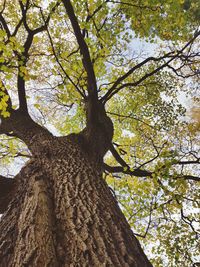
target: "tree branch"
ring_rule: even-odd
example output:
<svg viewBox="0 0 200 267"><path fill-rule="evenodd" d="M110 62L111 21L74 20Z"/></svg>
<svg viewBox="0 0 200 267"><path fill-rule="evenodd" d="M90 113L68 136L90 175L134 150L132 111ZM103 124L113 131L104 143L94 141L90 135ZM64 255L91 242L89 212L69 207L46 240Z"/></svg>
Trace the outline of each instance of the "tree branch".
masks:
<svg viewBox="0 0 200 267"><path fill-rule="evenodd" d="M26 3L26 9L25 7L22 2L23 1L19 1L19 4L21 9L22 17L22 21L25 28L28 34L27 38L24 45L24 52L20 55L18 55L18 62L22 61L22 64L20 64L18 69L17 84L18 91L19 107L20 110L26 113L28 113L27 101L26 98L25 81L23 75L24 74L20 71L20 67L26 67L26 64L28 60L28 52L31 46L33 40L33 36L34 36L28 25L26 20L26 16L28 9L29 4L29 0Z"/></svg>
<svg viewBox="0 0 200 267"><path fill-rule="evenodd" d="M18 75L17 80L18 93L19 101L19 106L20 110L28 114L28 110L26 96L25 82L24 77L20 71L20 67L26 67L29 55L28 54L32 44L34 36L35 35L45 30L47 26L50 19L50 15L55 9L58 5L58 2L51 11L45 22L45 24L33 30L29 28L29 27L26 20L26 16L29 6L29 0L27 0L26 5L25 7L22 2L23 1L19 1L22 14L22 20L25 28L28 34L27 38L24 45L24 52L20 55L18 55L18 61L21 61L22 63L19 67Z"/></svg>
<svg viewBox="0 0 200 267"><path fill-rule="evenodd" d="M30 32L31 31L27 23L26 18L27 13L29 6L29 0L26 1L26 5L24 6L22 1L20 0L19 3L21 9L22 15L22 21L27 32Z"/></svg>
<svg viewBox="0 0 200 267"><path fill-rule="evenodd" d="M120 173L127 174L132 176L141 177L152 177L153 172L146 170L142 170L137 168L133 170L128 166L128 168L120 166L111 166L104 163L103 166L105 170L111 173ZM200 182L200 177L189 175L184 175L173 177L175 176L169 175L169 178L180 179L190 180Z"/></svg>
<svg viewBox="0 0 200 267"><path fill-rule="evenodd" d="M98 6L93 12L91 15L89 8L87 1L86 0L86 4L88 15L86 19L86 23L87 23L92 19L93 19L94 16L103 8L104 4L108 3L109 1L110 0L106 0ZM84 38L87 31L85 28L84 28L82 32L83 32L83 36Z"/></svg>
<svg viewBox="0 0 200 267"><path fill-rule="evenodd" d="M10 31L6 22L3 16L2 17L2 13L0 13L0 23L1 23L3 27L6 32L8 38L11 36Z"/></svg>
<svg viewBox="0 0 200 267"><path fill-rule="evenodd" d="M69 18L73 28L78 44L80 48L81 56L82 54L83 60L82 58L83 65L87 74L87 82L88 94L91 100L92 99L96 100L98 99L97 90L97 86L96 79L94 71L93 66L90 55L88 46L87 45L81 32L81 30L76 16L75 15L73 7L70 1L71 0L62 0Z"/></svg>
<svg viewBox="0 0 200 267"><path fill-rule="evenodd" d="M132 171L132 170L129 169L131 168L127 168L127 170L125 166L125 168L121 166L110 166L104 163L103 166L105 170L111 173L121 173L130 175L138 177L152 177L150 176L154 173L146 170L144 170L136 169Z"/></svg>
<svg viewBox="0 0 200 267"><path fill-rule="evenodd" d="M189 175L184 175L176 178L182 178L186 180L191 180L200 182L200 177Z"/></svg>
<svg viewBox="0 0 200 267"><path fill-rule="evenodd" d="M144 238L146 238L147 234L148 234L149 230L152 220L153 205L153 197L152 200L150 204L150 210L148 222L146 229L144 234L139 234L134 232L134 235Z"/></svg>
<svg viewBox="0 0 200 267"><path fill-rule="evenodd" d="M114 112L110 112L108 111L105 113L112 115L122 118L129 119L133 119L140 122L145 125L146 125L151 128L155 130L157 130L155 127L149 124L138 118L132 114L126 115L119 114Z"/></svg>
<svg viewBox="0 0 200 267"><path fill-rule="evenodd" d="M155 74L161 70L166 67L168 67L169 63L171 62L180 56L180 55L187 47L193 43L196 38L200 35L200 31L194 35L194 37L180 50L178 50L175 54L175 51L170 52L163 56L158 58L152 57L150 57L146 59L132 68L122 76L118 78L107 92L101 99L103 103L107 102L109 99L119 91L124 88L130 86L136 86L138 85L149 77ZM151 61L156 62L158 62L164 59L168 59L166 58L170 58L170 59L157 68L150 72L146 74L137 81L132 83L126 83L119 86L122 81L123 81L136 71L138 69L145 65L147 63Z"/></svg>
<svg viewBox="0 0 200 267"><path fill-rule="evenodd" d="M152 177L152 175L154 172L146 170L143 170L140 168L147 164L152 162L153 161L159 156L160 152L157 151L157 155L155 157L139 166L138 168L132 169L123 159L119 154L112 144L111 144L109 149L112 154L116 160L121 166L110 166L104 163L104 169L111 173L121 173L139 177ZM174 177L175 176L169 175L169 177L171 177L175 179L183 179L187 180L200 181L200 177L198 177L191 175L182 175ZM181 161L174 164L190 164L199 163L199 159L195 160L197 161ZM165 143L164 143L160 151L163 149ZM161 168L163 169L166 167L164 166Z"/></svg>
<svg viewBox="0 0 200 267"><path fill-rule="evenodd" d="M0 12L2 14L4 12L6 3L6 0L4 0L2 7L2 10Z"/></svg>
<svg viewBox="0 0 200 267"><path fill-rule="evenodd" d="M42 17L43 20L46 25L46 28L49 40L52 48L53 54L56 60L56 61L60 67L64 74L71 83L80 94L83 98L85 97L81 90L79 88L74 82L71 78L67 73L63 67L58 57L54 47L53 41L48 28L47 22L46 22L41 8L40 10Z"/></svg>
<svg viewBox="0 0 200 267"><path fill-rule="evenodd" d="M196 160L183 161L179 161L175 163L173 164L175 165L183 165L196 164L200 164L200 159L199 158Z"/></svg>
<svg viewBox="0 0 200 267"><path fill-rule="evenodd" d="M128 164L123 160L117 151L114 147L112 143L111 144L109 148L110 151L116 160L122 167L126 167L129 168Z"/></svg>

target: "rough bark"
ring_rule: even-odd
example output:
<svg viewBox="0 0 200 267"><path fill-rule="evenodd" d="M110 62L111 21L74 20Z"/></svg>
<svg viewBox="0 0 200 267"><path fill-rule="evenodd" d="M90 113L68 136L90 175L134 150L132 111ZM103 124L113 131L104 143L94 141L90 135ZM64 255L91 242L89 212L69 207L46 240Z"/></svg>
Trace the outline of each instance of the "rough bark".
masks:
<svg viewBox="0 0 200 267"><path fill-rule="evenodd" d="M33 121L29 115L21 110L11 111L11 117L2 121L1 128L5 133L14 135L25 142L32 154L32 158L15 178L11 196L7 200L6 207L10 203L0 222L0 267L19 267L23 266L32 267L42 267L46 266L53 267L115 266L124 267L143 267L152 266L147 259L118 206L117 202L102 177L103 157L109 148L113 135L113 123L106 115L104 107L99 101L89 97L86 102L86 127L80 134L72 134L66 137L55 137L44 128Z"/></svg>
<svg viewBox="0 0 200 267"><path fill-rule="evenodd" d="M0 175L0 214L4 213L4 212L7 208L9 203L11 200L17 185L16 180L7 178Z"/></svg>
<svg viewBox="0 0 200 267"><path fill-rule="evenodd" d="M37 154L21 171L15 179L18 185L8 209L4 214L0 222L0 266L5 267L38 266L36 267L51 266L81 266L119 266L123 267L128 266L138 266L143 267L151 265L144 254L137 240L133 235L129 226L119 208L116 201L102 177L101 169L95 160L91 158L90 154L85 153L79 135L71 135L67 137L54 137L50 140L47 138L45 143L48 153Z"/></svg>

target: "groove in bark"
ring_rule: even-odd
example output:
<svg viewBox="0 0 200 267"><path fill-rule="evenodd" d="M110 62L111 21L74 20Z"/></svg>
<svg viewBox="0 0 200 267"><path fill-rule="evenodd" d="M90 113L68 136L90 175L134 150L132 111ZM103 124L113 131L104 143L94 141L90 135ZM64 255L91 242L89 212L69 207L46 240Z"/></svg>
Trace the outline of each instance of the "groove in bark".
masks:
<svg viewBox="0 0 200 267"><path fill-rule="evenodd" d="M6 210L8 206L8 205L12 198L14 193L17 188L17 185L16 180L4 177L0 175L0 213L4 213Z"/></svg>

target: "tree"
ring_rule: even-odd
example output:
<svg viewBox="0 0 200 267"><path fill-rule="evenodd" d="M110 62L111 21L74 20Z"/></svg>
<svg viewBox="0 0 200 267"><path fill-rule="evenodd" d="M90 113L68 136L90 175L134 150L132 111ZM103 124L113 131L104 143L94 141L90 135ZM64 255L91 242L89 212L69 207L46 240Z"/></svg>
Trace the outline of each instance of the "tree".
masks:
<svg viewBox="0 0 200 267"><path fill-rule="evenodd" d="M195 263L189 250L182 253L182 242L186 238L195 246L196 227L193 223L195 219L185 213L184 201L189 201L191 206L197 202L196 183L200 178L195 175L197 167L199 163L197 149L198 127L181 119L184 109L177 100L180 88L187 93L192 92L193 100L197 98L195 87L198 82L198 74L199 54L196 50L198 38L199 1L176 1L176 3L155 1L111 1L107 0L87 1L32 1L28 0L2 1L0 16L0 61L1 67L0 100L1 122L0 126L2 158L2 164L18 157L29 159L19 173L12 180L4 175L0 176L0 212L4 214L0 222L0 252L1 266L152 266L144 253L135 235L148 237L143 244L147 250L151 242L156 243L148 229L156 232L163 244L163 253L167 253L169 261L168 266L172 264ZM157 54L145 57L136 50L131 55L131 42L136 37L148 40L156 47ZM172 213L176 214L180 211L183 222L193 230L186 236L180 232L181 225L175 225L175 218L171 218ZM166 236L169 226L179 245L174 246ZM51 123L63 136L54 136L48 128ZM159 266L161 260L156 255L152 261ZM118 205L118 199L130 224L126 220ZM173 256L168 252L172 246L177 250ZM148 225L144 230L144 222L148 217ZM139 230L134 236L130 228ZM189 90L187 80L192 82ZM153 215L157 219L152 223ZM138 234L141 228L144 234ZM142 222L137 222L139 216Z"/></svg>

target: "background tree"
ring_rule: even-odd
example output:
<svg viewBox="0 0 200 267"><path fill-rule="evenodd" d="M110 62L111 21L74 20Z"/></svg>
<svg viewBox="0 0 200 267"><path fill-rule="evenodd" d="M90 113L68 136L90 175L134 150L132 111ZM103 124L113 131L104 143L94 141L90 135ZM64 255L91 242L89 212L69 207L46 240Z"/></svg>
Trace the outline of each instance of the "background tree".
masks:
<svg viewBox="0 0 200 267"><path fill-rule="evenodd" d="M198 206L199 158L199 122L193 107L193 121L184 117L183 95L198 103L199 62L198 42L199 38L199 1L133 1L84 0L80 1L14 1L6 0L1 2L0 19L0 64L1 70L0 101L1 166L16 164L16 159L25 165L13 179L9 179L6 168L2 168L0 179L0 212L4 213L0 222L0 252L1 266L151 266L135 237L139 237L145 251L155 266L197 266L198 257L197 252L198 225L197 210ZM118 201L128 221L128 224L117 205Z"/></svg>

